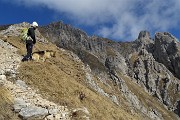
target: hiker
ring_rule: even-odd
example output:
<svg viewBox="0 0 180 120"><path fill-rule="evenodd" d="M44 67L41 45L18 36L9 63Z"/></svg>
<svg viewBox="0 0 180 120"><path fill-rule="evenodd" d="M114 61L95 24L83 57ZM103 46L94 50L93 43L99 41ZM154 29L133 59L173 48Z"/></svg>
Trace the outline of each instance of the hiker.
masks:
<svg viewBox="0 0 180 120"><path fill-rule="evenodd" d="M27 36L29 36L27 40L26 39L26 43L27 55L23 57L25 58L22 59L22 62L30 60L32 60L32 54L33 44L34 46L36 42L35 31L38 26L37 22L33 22L30 28L28 29Z"/></svg>

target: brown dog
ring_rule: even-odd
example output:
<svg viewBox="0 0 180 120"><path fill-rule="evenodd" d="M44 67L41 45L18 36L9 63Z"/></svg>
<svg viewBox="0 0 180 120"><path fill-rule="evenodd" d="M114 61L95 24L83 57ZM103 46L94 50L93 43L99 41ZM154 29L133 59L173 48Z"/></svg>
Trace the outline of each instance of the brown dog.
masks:
<svg viewBox="0 0 180 120"><path fill-rule="evenodd" d="M55 57L56 55L56 51L48 50L44 50L46 51L41 51L35 52L32 54L32 58L34 61L38 61L42 60L43 62L47 60L45 59L48 59L52 57Z"/></svg>

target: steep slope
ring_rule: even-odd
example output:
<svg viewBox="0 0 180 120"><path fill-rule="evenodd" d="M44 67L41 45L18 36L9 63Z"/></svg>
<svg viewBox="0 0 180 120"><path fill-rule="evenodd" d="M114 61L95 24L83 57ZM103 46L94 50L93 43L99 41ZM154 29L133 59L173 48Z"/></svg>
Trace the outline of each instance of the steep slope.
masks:
<svg viewBox="0 0 180 120"><path fill-rule="evenodd" d="M64 111L68 112L68 117L72 119L86 119L103 120L120 119L124 120L131 119L137 120L145 118L146 119L150 119L146 114L136 109L127 102L126 97L121 92L118 86L114 86L114 83L110 79L106 73L107 72L106 67L102 65L104 70L103 72L98 68L99 74L101 71L101 74L96 75L87 64L88 63L84 64L78 56L72 52L67 50L61 49L57 47L51 43L47 42L41 35L37 30L37 33L39 42L35 46L34 51L43 50L53 50L57 52L56 57L50 59L45 62L35 62L33 61L16 64L17 70L13 68L9 70L6 67L1 70L5 71L1 73L6 79L1 79L3 87L8 89L7 96L9 91L12 98L13 109L22 116L20 117L26 118L22 111L27 109L27 106L35 105L35 108L45 110L44 114L37 116L30 116L29 119L42 119L42 118L51 120L55 119L52 115L56 113L50 112L49 105L52 106L56 104L55 106L62 106L63 108L62 112ZM25 23L13 25L7 29L0 32L0 38L2 42L1 47L3 53L1 54L2 58L8 58L3 61L1 58L1 66L4 63L11 66L16 58L12 58L13 56L22 57L25 53L25 45L20 41L19 34L22 28L29 25ZM20 119L10 108L6 108L10 115L10 117ZM128 95L132 98L137 99L128 90L124 88L122 92ZM17 100L16 97L22 97L23 100L16 104ZM166 116L172 118L172 117L163 107ZM10 47L13 49L18 49L15 51L8 51L8 47ZM154 118L160 118L152 113L154 112L149 112ZM89 57L98 61L100 61L93 55ZM6 113L2 112L1 111L1 115L6 116ZM35 95L29 95L30 90ZM38 115L34 113L35 109L32 109L33 115ZM18 109L13 105L20 105ZM66 119L67 117L59 116ZM7 63L7 61L13 62L11 63ZM11 102L7 103L11 106ZM46 110L49 110L47 115ZM3 44L9 44L7 46ZM4 120L7 117L3 117ZM9 57L9 52L11 53ZM92 62L93 66L95 64ZM15 116L13 117L13 113Z"/></svg>
<svg viewBox="0 0 180 120"><path fill-rule="evenodd" d="M151 39L149 32L145 31L140 32L138 39L132 42L127 42L125 43L121 42L117 43L106 39L94 36L90 37L84 32L78 29L72 27L61 22L57 22L40 28L41 33L49 40L56 44L58 46L66 49L71 50L78 55L78 56L84 63L89 65L92 70L91 73L96 76L105 84L109 85L109 82L113 82L116 87L111 88L117 88L118 90L117 94L122 94L128 102L128 104L133 106L134 109L137 109L146 114L152 119L178 119L173 117L174 115L169 111L172 111L179 115L179 80L178 76L179 66L179 42L171 35L166 33L162 33L156 34L155 39ZM139 89L144 92L143 94L138 92ZM161 111L162 109L168 113L165 114ZM150 98L151 102L145 99L143 98ZM157 105L152 105L158 101ZM138 90L137 86L141 86ZM116 94L116 98L120 99L122 98L118 98ZM166 64L169 59L171 60ZM165 56L161 56L162 53ZM130 84L135 84L133 86ZM164 108L163 104L166 106ZM175 64L177 65L175 68Z"/></svg>
<svg viewBox="0 0 180 120"><path fill-rule="evenodd" d="M60 113L59 115L64 115L66 116L61 118L67 118L66 115L70 112L66 110L59 106L54 103L50 102L47 100L42 98L41 95L37 94L37 92L28 86L27 86L25 82L17 78L17 69L20 63L20 59L21 59L20 55L17 54L17 48L14 47L8 43L7 40L15 40L15 39L9 38L10 39L6 39L6 42L0 40L1 49L0 47L1 53L0 52L1 58L1 65L0 63L1 72L0 79L1 87L7 89L7 93L4 95L6 99L6 95L9 91L10 100L12 107L10 110L8 109L7 111L11 111L11 112L6 114L2 112L2 116L5 116L1 119L7 119L7 115L9 114L11 115L12 114L16 115L15 112L20 114L19 115L22 119L26 119L30 117L32 117L32 119L34 119L38 117L45 117L49 118L48 114L49 115L53 114L57 116L59 112ZM56 110L58 112L56 113L51 112ZM17 43L19 42L16 38L16 44ZM9 119L14 119L13 117ZM11 107L6 106L9 108ZM13 113L12 110L14 111ZM19 119L21 118L16 118Z"/></svg>

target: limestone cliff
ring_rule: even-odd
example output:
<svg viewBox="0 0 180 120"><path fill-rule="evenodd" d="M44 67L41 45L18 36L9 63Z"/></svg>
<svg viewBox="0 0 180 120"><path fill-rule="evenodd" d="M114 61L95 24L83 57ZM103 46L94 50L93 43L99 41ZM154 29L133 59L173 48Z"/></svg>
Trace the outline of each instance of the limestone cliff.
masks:
<svg viewBox="0 0 180 120"><path fill-rule="evenodd" d="M150 36L150 33L146 31L141 32L136 40L132 42L115 42L107 39L94 36L89 36L84 32L78 29L72 27L61 22L57 22L43 27L39 30L43 33L43 35L60 47L71 50L77 54L84 62L90 65L95 74L103 73L108 75L116 86L122 83L122 78L119 74L130 77L131 81L129 82L134 82L139 85L150 95L158 99L158 101L165 105L169 110L174 112L179 115L179 90L179 56L180 48L179 42L176 38L169 33L156 33L154 38ZM99 64L91 64L94 62ZM53 26L53 31L51 30ZM51 39L53 35L53 40Z"/></svg>

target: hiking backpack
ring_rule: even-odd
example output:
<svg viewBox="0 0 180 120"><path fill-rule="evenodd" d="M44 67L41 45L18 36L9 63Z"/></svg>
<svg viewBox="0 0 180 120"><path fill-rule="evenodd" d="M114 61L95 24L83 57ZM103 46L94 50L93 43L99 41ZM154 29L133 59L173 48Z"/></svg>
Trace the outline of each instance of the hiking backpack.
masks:
<svg viewBox="0 0 180 120"><path fill-rule="evenodd" d="M24 28L23 30L22 28L21 35L20 36L22 41L24 42L29 39L29 36L27 35L28 31L28 28Z"/></svg>

